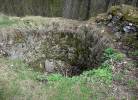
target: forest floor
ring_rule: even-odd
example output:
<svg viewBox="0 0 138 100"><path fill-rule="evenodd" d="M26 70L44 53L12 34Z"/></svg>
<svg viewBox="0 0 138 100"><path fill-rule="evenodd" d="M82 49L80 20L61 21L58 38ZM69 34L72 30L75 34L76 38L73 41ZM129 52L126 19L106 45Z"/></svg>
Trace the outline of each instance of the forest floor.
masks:
<svg viewBox="0 0 138 100"><path fill-rule="evenodd" d="M109 100L137 100L138 98L138 64L138 50L136 49L131 49L131 46L127 45L127 46L121 41L117 41L114 48L110 48L110 47L106 49L105 50L102 57L103 61L101 65L98 68L87 71L85 71L81 74L78 76L69 77L65 77L60 74L52 74L48 75L44 73L38 72L33 70L29 65L18 59L16 60L11 60L7 58L3 57L0 57L0 100L104 100L102 99ZM9 20L6 16L6 19L4 16L4 20L2 17L2 23L0 23L0 27L7 27L7 25L11 25L12 23L16 23L16 22Z"/></svg>
<svg viewBox="0 0 138 100"><path fill-rule="evenodd" d="M117 75L122 74L122 75L123 76L119 75L123 78L121 79L114 80L114 84L116 88L116 92L117 90L119 94L118 96L122 96L123 94L127 94L126 96L130 96L128 94L130 94L134 95L134 97L138 98L138 50L133 48L132 50L132 47L129 45L127 45L120 41L119 41L115 43L116 46L115 47L118 51L126 55L126 57L124 61L125 62L121 64L116 66L114 70L113 68L114 75L115 75L119 76ZM127 63L128 63L132 66L130 67L128 67ZM129 85L126 84L129 83ZM130 99L133 100L133 98Z"/></svg>

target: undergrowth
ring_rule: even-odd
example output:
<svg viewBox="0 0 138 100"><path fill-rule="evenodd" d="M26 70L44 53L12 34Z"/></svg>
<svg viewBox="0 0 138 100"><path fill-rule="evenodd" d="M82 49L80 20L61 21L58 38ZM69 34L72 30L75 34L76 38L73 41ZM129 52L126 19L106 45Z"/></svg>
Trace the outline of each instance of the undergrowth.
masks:
<svg viewBox="0 0 138 100"><path fill-rule="evenodd" d="M1 61L0 68L0 100L10 100L14 98L16 100L22 99L33 100L61 100L89 100L87 99L97 100L112 97L111 91L112 91L111 87L113 78L112 73L112 66L111 61L119 61L123 59L124 55L111 48L109 48L105 50L103 59L104 59L102 64L96 69L95 69L88 71L83 72L80 76L66 77L65 77L60 74L52 74L48 75L43 73L37 72L30 68L27 64L23 63L23 61L19 60L11 60L0 58L0 63ZM2 69L2 66L5 66L4 69Z"/></svg>
<svg viewBox="0 0 138 100"><path fill-rule="evenodd" d="M136 50L132 52L129 52L129 55L134 56L138 56L138 50Z"/></svg>

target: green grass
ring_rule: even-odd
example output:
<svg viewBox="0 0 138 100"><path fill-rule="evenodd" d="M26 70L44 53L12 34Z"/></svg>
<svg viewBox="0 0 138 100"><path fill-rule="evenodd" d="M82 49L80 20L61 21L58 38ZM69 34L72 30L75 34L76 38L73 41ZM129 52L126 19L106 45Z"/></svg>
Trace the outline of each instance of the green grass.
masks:
<svg viewBox="0 0 138 100"><path fill-rule="evenodd" d="M99 98L100 94L102 97L102 95L106 96L108 94L106 93L104 94L105 89L104 86L108 86L110 84L109 81L111 82L111 77L108 75L111 75L111 70L110 72L107 68L103 69L101 68L85 72L81 75L79 76L75 76L71 78L69 77L63 77L62 75L58 74L54 74L48 75L48 76L38 72L35 72L26 66L22 61L16 60L17 61L12 61L8 62L9 64L9 68L11 73L4 73L1 73L0 77L1 84L0 89L0 96L1 100L9 100L13 97L20 98L24 95L27 96L26 98L31 98L31 100L33 100L32 97L33 99L35 95L45 95L45 93L47 93L46 97L47 95L48 100L64 100L68 98L69 98L72 100L88 100L92 96L93 99L95 99ZM4 76L6 77L2 77L1 78L2 74L6 74L10 74L15 77L11 77L10 75ZM33 90L29 89L33 86L35 87L33 88L39 88L35 90ZM29 96L26 95L28 95L28 91L30 93L34 93ZM29 83L24 83L24 81L29 81ZM44 81L48 82L47 84L43 83ZM44 91L44 93L40 92L43 91ZM41 86L38 85L42 84L41 85Z"/></svg>
<svg viewBox="0 0 138 100"><path fill-rule="evenodd" d="M107 48L104 53L104 57L103 55L104 61L110 59L114 60L115 61L120 61L124 59L125 55L119 52L114 49L110 48Z"/></svg>
<svg viewBox="0 0 138 100"><path fill-rule="evenodd" d="M96 69L95 69L88 71L84 71L80 76L66 77L65 77L60 74L52 74L48 75L43 73L37 72L32 69L26 64L23 61L19 60L9 60L4 58L0 58L0 100L10 100L14 98L17 100L23 99L32 100L46 100L44 99L51 100L90 100L88 99L95 100L99 100L109 98L113 98L112 93L111 95L112 87L111 89L112 81L112 66L110 62L111 59L116 58L113 60L118 60L118 57L115 57L115 55L118 55L116 51L110 48L109 50L109 48L105 50L104 57L104 62ZM120 60L120 55L119 58Z"/></svg>
<svg viewBox="0 0 138 100"><path fill-rule="evenodd" d="M16 21L12 19L11 19L8 17L4 15L0 15L0 27L6 27L11 25L15 23L16 23Z"/></svg>

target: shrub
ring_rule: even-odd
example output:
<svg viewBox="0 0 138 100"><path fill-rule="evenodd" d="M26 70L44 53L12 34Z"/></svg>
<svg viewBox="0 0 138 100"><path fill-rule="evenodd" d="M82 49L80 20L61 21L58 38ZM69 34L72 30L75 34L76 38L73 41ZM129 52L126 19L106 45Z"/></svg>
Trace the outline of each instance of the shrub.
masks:
<svg viewBox="0 0 138 100"><path fill-rule="evenodd" d="M105 61L111 59L113 59L115 61L119 61L124 59L125 55L119 52L112 48L108 48L104 51L103 60Z"/></svg>

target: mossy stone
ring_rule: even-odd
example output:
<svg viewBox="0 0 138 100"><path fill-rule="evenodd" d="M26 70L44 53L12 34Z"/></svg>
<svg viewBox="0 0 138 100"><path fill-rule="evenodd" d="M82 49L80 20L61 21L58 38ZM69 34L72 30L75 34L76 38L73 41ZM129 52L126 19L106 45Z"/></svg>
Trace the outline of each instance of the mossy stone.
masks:
<svg viewBox="0 0 138 100"><path fill-rule="evenodd" d="M133 23L136 23L138 26L138 8L132 6L126 5L122 4L124 5L114 6L112 6L108 11L108 13L112 13L114 15L118 15L118 13L121 13L123 17L123 19L129 21Z"/></svg>

